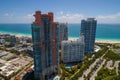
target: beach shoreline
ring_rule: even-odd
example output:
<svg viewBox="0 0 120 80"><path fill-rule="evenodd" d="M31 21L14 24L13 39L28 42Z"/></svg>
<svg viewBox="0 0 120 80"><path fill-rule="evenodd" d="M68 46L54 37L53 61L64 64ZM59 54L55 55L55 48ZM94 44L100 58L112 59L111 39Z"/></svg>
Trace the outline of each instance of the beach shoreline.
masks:
<svg viewBox="0 0 120 80"><path fill-rule="evenodd" d="M27 37L31 38L31 36L29 35L21 34L17 33L19 34L14 33L4 32L0 32L0 34L6 34L15 35L17 37Z"/></svg>
<svg viewBox="0 0 120 80"><path fill-rule="evenodd" d="M95 43L110 43L111 44L120 43L120 40L116 40L104 39L97 39L96 38ZM67 40L75 40L79 38L77 38L70 38Z"/></svg>
<svg viewBox="0 0 120 80"><path fill-rule="evenodd" d="M96 40L95 43L112 43L110 44L120 43L120 41L118 40L108 40L102 39L104 40L100 39L102 40Z"/></svg>
<svg viewBox="0 0 120 80"><path fill-rule="evenodd" d="M116 40L104 39L97 39L96 38L95 43L109 43L113 44L116 43L120 43L120 40ZM6 34L15 35L17 37L27 37L31 38L33 36L22 34L11 33L1 32L0 33L1 34ZM77 37L69 37L68 40L73 40L71 41L78 39Z"/></svg>

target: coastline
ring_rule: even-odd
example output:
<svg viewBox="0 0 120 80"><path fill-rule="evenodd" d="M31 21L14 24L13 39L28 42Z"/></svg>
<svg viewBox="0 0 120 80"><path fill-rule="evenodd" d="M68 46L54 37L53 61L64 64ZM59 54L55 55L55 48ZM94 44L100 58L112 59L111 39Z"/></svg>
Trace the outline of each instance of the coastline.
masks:
<svg viewBox="0 0 120 80"><path fill-rule="evenodd" d="M120 40L112 40L103 39L99 40L96 40L95 43L112 43L110 44L120 43Z"/></svg>
<svg viewBox="0 0 120 80"><path fill-rule="evenodd" d="M29 35L22 34L16 33L4 32L0 32L0 34L6 34L15 35L17 37L27 37L31 38L31 36Z"/></svg>
<svg viewBox="0 0 120 80"><path fill-rule="evenodd" d="M104 39L97 39L96 38L95 43L110 43L111 44L120 43L120 40L116 40ZM75 40L79 38L71 38L71 37L67 40Z"/></svg>
<svg viewBox="0 0 120 80"><path fill-rule="evenodd" d="M109 43L113 44L116 43L120 43L120 40L116 40L106 39L97 39L96 38L95 43ZM17 33L19 34L15 33L4 32L0 32L0 34L6 34L15 35L17 37L27 37L31 38L31 35L21 34ZM69 37L68 40L73 40L71 41L78 39L77 37Z"/></svg>

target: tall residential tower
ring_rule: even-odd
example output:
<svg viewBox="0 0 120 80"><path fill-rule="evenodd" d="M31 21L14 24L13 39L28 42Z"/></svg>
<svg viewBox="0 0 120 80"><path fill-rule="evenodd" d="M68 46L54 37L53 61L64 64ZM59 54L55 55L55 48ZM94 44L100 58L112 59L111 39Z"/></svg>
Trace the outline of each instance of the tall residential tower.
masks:
<svg viewBox="0 0 120 80"><path fill-rule="evenodd" d="M36 21L32 23L32 36L33 44L34 60L34 66L35 72L34 70L34 75L37 80L47 80L51 78L56 71L57 73L59 59L58 56L59 44L58 46L59 32L58 23L54 22L53 19L53 14L54 13L50 12L47 14L41 14L41 12L40 11L36 11L35 16L34 14L35 20Z"/></svg>
<svg viewBox="0 0 120 80"><path fill-rule="evenodd" d="M86 20L82 20L81 23L81 35L84 35L85 47L85 53L93 53L94 51L94 45L95 41L96 31L97 21L93 18L89 18Z"/></svg>
<svg viewBox="0 0 120 80"><path fill-rule="evenodd" d="M59 23L58 27L59 25L59 47L61 50L61 42L64 40L68 40L68 30L67 23Z"/></svg>

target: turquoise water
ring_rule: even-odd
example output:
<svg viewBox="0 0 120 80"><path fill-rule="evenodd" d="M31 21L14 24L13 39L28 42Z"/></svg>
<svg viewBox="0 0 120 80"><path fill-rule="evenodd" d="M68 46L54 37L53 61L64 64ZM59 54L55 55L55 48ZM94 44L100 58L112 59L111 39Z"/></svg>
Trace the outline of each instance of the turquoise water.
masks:
<svg viewBox="0 0 120 80"><path fill-rule="evenodd" d="M58 78L54 78L53 80L58 80Z"/></svg>
<svg viewBox="0 0 120 80"><path fill-rule="evenodd" d="M29 24L0 24L0 32L5 33L17 34L26 35L30 36L31 34L31 25Z"/></svg>
<svg viewBox="0 0 120 80"><path fill-rule="evenodd" d="M120 24L98 24L97 26L96 35L96 39L101 39L116 40L120 40ZM0 24L0 32L5 33L19 34L31 36L31 25L29 24ZM72 38L78 38L80 34L80 24L70 24L68 25L69 37Z"/></svg>
<svg viewBox="0 0 120 80"><path fill-rule="evenodd" d="M96 39L100 39L113 40L120 40L120 24L98 24L97 26L96 35ZM74 38L79 37L80 31L80 24L72 24L70 25L69 26L69 37L76 37Z"/></svg>
<svg viewBox="0 0 120 80"><path fill-rule="evenodd" d="M66 67L68 69L69 69L74 65L71 64L67 64Z"/></svg>

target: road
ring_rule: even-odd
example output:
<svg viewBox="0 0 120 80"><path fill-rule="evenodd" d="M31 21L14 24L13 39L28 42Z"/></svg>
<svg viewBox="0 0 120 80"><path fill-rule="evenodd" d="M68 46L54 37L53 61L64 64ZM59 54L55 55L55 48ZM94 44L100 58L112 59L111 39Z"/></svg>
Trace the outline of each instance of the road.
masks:
<svg viewBox="0 0 120 80"><path fill-rule="evenodd" d="M75 76L73 75L75 75L81 70L79 69L76 73L71 76L70 79L73 77Z"/></svg>
<svg viewBox="0 0 120 80"><path fill-rule="evenodd" d="M97 76L97 73L101 68L104 64L106 60L104 59L97 70L96 70L90 78L90 80L95 80L95 76Z"/></svg>
<svg viewBox="0 0 120 80"><path fill-rule="evenodd" d="M97 60L93 62L95 63L92 63L88 69L84 71L82 77L81 77L77 80L84 80L84 75L87 76L90 72L91 70L96 64L99 60L100 59L95 59Z"/></svg>
<svg viewBox="0 0 120 80"><path fill-rule="evenodd" d="M97 69L90 78L90 80L95 80L95 76L97 76L97 73L101 68L104 64L106 60L107 59L103 59L103 58L105 55L106 54L102 55L101 60L103 60L99 67ZM108 51L109 50L105 51L108 52Z"/></svg>
<svg viewBox="0 0 120 80"><path fill-rule="evenodd" d="M111 60L107 62L106 67L107 68L112 70L114 67L112 66L113 62L112 60Z"/></svg>
<svg viewBox="0 0 120 80"><path fill-rule="evenodd" d="M32 64L30 64L26 66L21 70L23 71L21 71L15 76L10 79L12 80L16 80L17 77L20 76L22 77L22 75L23 77L26 72L26 69L32 66L30 65ZM32 61L32 63L33 63L33 62Z"/></svg>
<svg viewBox="0 0 120 80"><path fill-rule="evenodd" d="M119 63L120 61L115 61L114 68L115 66L117 75L119 75L118 72Z"/></svg>
<svg viewBox="0 0 120 80"><path fill-rule="evenodd" d="M91 69L95 67L96 63L103 59L103 58L105 55L104 53L100 58L96 59L94 63L90 65L90 67L85 71L83 73L82 77L81 77L77 80L84 80L85 79L84 76L88 76L88 75L91 71ZM98 73L96 71L95 74L92 74L95 75ZM106 53L108 51L107 49ZM94 78L95 76L92 77ZM102 63L102 65L103 65L103 64ZM100 68L100 67L99 66L99 68ZM93 79L93 80L94 80L94 79Z"/></svg>

